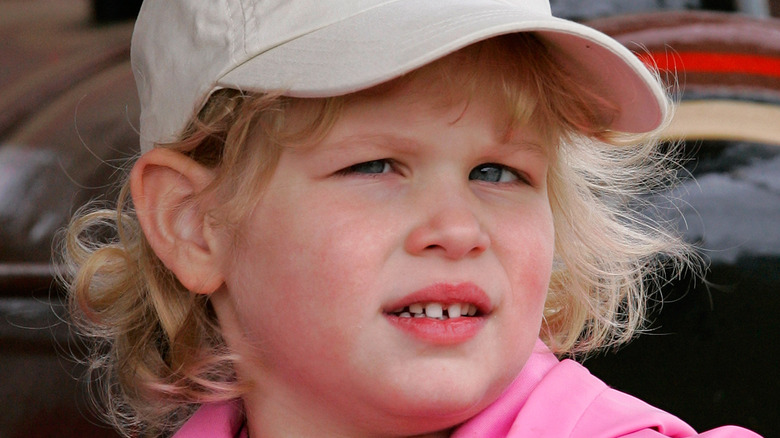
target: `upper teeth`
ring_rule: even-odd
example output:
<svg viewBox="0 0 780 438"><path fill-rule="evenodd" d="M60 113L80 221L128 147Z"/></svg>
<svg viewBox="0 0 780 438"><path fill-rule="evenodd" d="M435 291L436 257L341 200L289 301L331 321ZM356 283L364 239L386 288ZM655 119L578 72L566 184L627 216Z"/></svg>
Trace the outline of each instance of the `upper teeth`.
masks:
<svg viewBox="0 0 780 438"><path fill-rule="evenodd" d="M394 313L401 317L425 317L438 319L442 320L450 318L458 318L462 316L474 316L477 312L477 308L475 305L466 303L453 303L448 305L436 302L430 303L418 303L412 304L405 308L397 309Z"/></svg>

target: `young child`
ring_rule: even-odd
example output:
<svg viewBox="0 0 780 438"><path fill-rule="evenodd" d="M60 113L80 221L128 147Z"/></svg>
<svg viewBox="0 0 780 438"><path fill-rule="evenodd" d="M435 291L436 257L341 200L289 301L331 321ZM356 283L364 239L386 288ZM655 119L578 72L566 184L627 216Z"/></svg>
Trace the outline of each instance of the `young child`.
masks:
<svg viewBox="0 0 780 438"><path fill-rule="evenodd" d="M343 436L348 437L529 437L692 436L696 432L675 417L608 387L566 356L578 356L630 340L642 325L645 301L661 270L674 272L689 263L686 245L640 211L642 194L667 182L673 172L652 139L669 118L670 108L662 87L634 56L615 41L582 25L552 17L548 1L432 0L147 0L139 13L131 54L142 107L140 131L142 155L135 161L115 211L83 211L73 221L63 244L74 319L95 340L92 370L103 382L110 419L126 436L227 437ZM720 428L705 436L756 436L739 428Z"/></svg>

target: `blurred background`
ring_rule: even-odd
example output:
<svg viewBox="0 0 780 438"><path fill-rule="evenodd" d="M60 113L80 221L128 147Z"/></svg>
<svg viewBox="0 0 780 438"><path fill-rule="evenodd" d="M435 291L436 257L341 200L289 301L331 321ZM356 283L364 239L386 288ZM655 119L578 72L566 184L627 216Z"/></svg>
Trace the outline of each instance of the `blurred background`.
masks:
<svg viewBox="0 0 780 438"><path fill-rule="evenodd" d="M778 392L780 288L780 18L780 0L552 0L554 14L585 22L610 34L661 70L680 99L680 108L666 135L670 141L684 141L688 172L696 177L658 200L658 213L678 223L689 240L697 244L710 265L705 281L683 278L664 287L663 302L653 308L650 332L624 348L588 359L585 364L607 383L682 417L700 431L724 424L740 424L768 437L780 435ZM123 163L137 152L138 105L129 62L129 41L140 0L0 0L0 438L31 437L112 437L117 435L98 423L87 402L87 383L79 379L84 369L70 357L83 354L64 320L63 294L52 281L51 240L75 209L91 199L110 201L116 196L114 181L121 176Z"/></svg>

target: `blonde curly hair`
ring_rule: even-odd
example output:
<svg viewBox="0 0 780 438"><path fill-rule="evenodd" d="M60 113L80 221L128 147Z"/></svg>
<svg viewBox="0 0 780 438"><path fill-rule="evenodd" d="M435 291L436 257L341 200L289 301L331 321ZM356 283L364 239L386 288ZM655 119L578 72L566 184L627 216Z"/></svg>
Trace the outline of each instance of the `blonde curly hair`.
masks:
<svg viewBox="0 0 780 438"><path fill-rule="evenodd" d="M608 131L610 104L561 71L545 45L531 34L515 34L483 41L422 68L470 96L480 93L497 93L506 99L509 129L528 123L540 129L549 143L550 164L548 187L556 233L554 266L540 336L557 355L580 355L627 342L643 327L647 299L667 272L676 272L690 264L689 248L672 232L643 212L648 205L646 194L668 186L675 178L674 160L653 139L655 133L639 136ZM115 209L87 207L76 214L61 240L62 269L61 280L69 290L71 318L91 345L90 374L102 382L102 402L110 422L127 436L159 436L175 431L200 403L240 397L248 387L235 376L235 357L226 346L207 295L190 293L153 253L136 219L125 182ZM334 124L350 96L321 99L303 99L220 90L213 95L176 143L156 145L178 151L214 170L217 177L207 190L232 194L214 215L228 228L240 223L273 170L284 147L318 138ZM380 87L377 92L415 78L419 70Z"/></svg>

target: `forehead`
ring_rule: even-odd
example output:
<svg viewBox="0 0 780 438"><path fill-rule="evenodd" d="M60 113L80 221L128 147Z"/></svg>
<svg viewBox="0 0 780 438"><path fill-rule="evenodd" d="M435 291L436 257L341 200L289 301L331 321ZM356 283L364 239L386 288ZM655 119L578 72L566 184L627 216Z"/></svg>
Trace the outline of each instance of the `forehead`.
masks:
<svg viewBox="0 0 780 438"><path fill-rule="evenodd" d="M495 143L516 144L525 148L532 148L545 152L550 142L540 137L538 128L530 116L534 111L534 101L514 92L503 93L496 91L497 87L490 83L491 75L467 75L453 63L443 63L435 69L424 70L414 75L350 96L344 102L339 118L348 117L357 133L366 132L371 135L371 128L384 125L386 132L397 138L403 137L403 129L435 119L443 122L442 126L465 127L479 118L490 127ZM371 119L374 126L361 126L358 121ZM465 81L474 80L474 87Z"/></svg>

